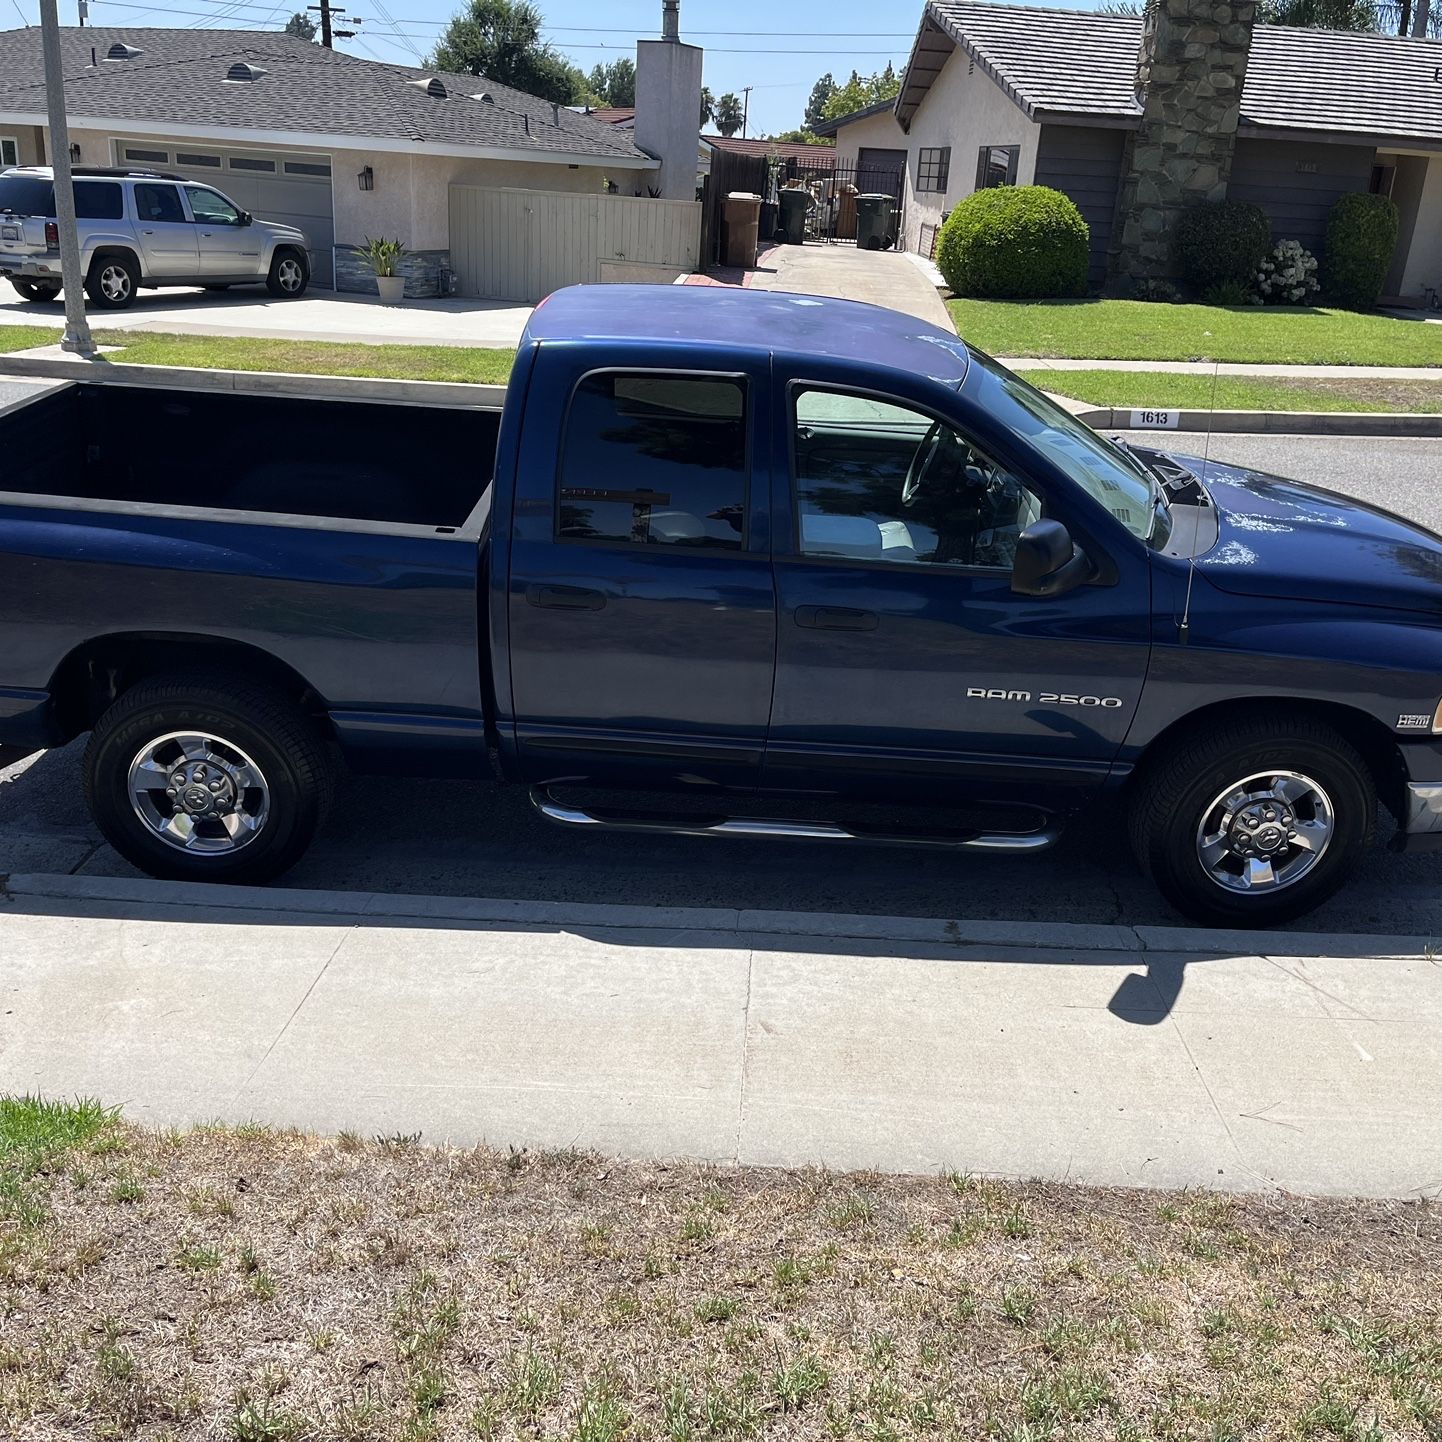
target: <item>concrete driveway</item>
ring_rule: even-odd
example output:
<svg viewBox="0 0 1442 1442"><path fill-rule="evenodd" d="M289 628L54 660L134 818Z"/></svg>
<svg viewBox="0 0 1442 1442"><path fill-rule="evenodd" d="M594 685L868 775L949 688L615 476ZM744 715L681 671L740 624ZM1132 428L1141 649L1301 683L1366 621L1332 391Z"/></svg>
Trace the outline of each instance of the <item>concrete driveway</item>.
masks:
<svg viewBox="0 0 1442 1442"><path fill-rule="evenodd" d="M781 245L766 252L750 282L751 288L852 299L891 308L951 331L950 317L932 280L912 257L899 253L864 251L850 245L810 243L803 246Z"/></svg>
<svg viewBox="0 0 1442 1442"><path fill-rule="evenodd" d="M378 298L313 289L299 300L275 300L261 287L239 287L227 292L213 293L198 289L143 290L130 310L110 313L89 305L88 316L93 329L125 330L338 342L387 343L514 348L532 308L524 305L453 298L409 301L397 306L383 305ZM63 325L61 305L23 302L8 284L0 284L0 325Z"/></svg>

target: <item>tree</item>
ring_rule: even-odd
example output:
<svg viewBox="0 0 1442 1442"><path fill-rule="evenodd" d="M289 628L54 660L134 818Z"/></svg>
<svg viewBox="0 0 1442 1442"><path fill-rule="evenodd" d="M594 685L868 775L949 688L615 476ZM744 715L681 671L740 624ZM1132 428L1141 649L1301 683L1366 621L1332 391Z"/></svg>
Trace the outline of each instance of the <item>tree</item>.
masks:
<svg viewBox="0 0 1442 1442"><path fill-rule="evenodd" d="M597 64L586 79L589 89L602 104L612 107L630 107L635 105L636 73L634 61L625 57L608 64Z"/></svg>
<svg viewBox="0 0 1442 1442"><path fill-rule="evenodd" d="M587 93L585 75L541 39L542 16L530 0L469 0L466 8L451 19L427 64L437 70L476 75L556 103L565 104L581 103Z"/></svg>
<svg viewBox="0 0 1442 1442"><path fill-rule="evenodd" d="M834 140L830 138L825 138L806 128L799 128L764 138L780 143L826 146L834 145Z"/></svg>
<svg viewBox="0 0 1442 1442"><path fill-rule="evenodd" d="M1378 28L1377 8L1371 0L1262 0L1258 7L1257 18L1259 23L1299 27L1374 33Z"/></svg>
<svg viewBox="0 0 1442 1442"><path fill-rule="evenodd" d="M709 87L702 87L699 120L699 126L703 128L714 120L716 105L715 97Z"/></svg>
<svg viewBox="0 0 1442 1442"><path fill-rule="evenodd" d="M879 102L893 99L900 90L900 81L889 63L885 70L864 78L854 70L847 84L836 89L824 106L824 119L829 120L838 119Z"/></svg>
<svg viewBox="0 0 1442 1442"><path fill-rule="evenodd" d="M826 119L825 106L838 87L833 75L829 72L818 79L813 87L804 112L803 128L813 130Z"/></svg>
<svg viewBox="0 0 1442 1442"><path fill-rule="evenodd" d="M734 93L727 93L720 98L716 105L714 116L715 123L720 134L729 138L742 129L744 118L744 114L740 98Z"/></svg>
<svg viewBox="0 0 1442 1442"><path fill-rule="evenodd" d="M295 12L287 22L284 28L284 33L314 43L317 33L317 24L305 12Z"/></svg>

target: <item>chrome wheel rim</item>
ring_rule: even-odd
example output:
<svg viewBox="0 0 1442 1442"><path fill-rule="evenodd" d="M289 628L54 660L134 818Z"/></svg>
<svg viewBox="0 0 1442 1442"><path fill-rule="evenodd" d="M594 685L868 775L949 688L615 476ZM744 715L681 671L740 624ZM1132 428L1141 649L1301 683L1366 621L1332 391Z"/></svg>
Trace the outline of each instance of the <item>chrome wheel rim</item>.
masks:
<svg viewBox="0 0 1442 1442"><path fill-rule="evenodd" d="M1335 830L1335 815L1331 799L1314 779L1293 771L1267 771L1250 776L1221 792L1205 810L1195 835L1198 860L1212 882L1228 891L1242 894L1271 893L1294 885L1314 869L1328 849Z"/></svg>
<svg viewBox="0 0 1442 1442"><path fill-rule="evenodd" d="M287 291L294 291L299 289L303 281L303 270L299 262L293 259L288 258L282 260L278 267L278 278L282 288Z"/></svg>
<svg viewBox="0 0 1442 1442"><path fill-rule="evenodd" d="M100 285L102 292L109 301L120 301L128 298L131 288L131 279L129 273L123 267L116 265L107 265L102 270L100 276Z"/></svg>
<svg viewBox="0 0 1442 1442"><path fill-rule="evenodd" d="M270 814L270 792L265 776L253 760L235 743L211 734L178 731L158 737L142 748L129 766L128 787L135 814L151 833L171 847L192 854L228 855L251 843L263 829Z"/></svg>

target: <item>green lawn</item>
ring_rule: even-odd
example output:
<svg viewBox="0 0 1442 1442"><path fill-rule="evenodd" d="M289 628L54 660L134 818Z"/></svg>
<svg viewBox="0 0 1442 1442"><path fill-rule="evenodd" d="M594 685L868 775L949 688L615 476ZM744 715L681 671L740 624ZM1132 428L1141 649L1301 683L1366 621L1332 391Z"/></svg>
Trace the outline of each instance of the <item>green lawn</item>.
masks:
<svg viewBox="0 0 1442 1442"><path fill-rule="evenodd" d="M1246 377L1219 376L1214 389L1212 376L1158 372L1145 373L1108 371L1030 370L1019 373L1037 387L1095 405L1114 408L1139 407L1162 409L1367 412L1442 412L1442 377L1437 381L1386 381L1306 379L1279 381Z"/></svg>
<svg viewBox="0 0 1442 1442"><path fill-rule="evenodd" d="M952 300L948 304L959 335L983 350L1001 357L1047 357L1073 359L1201 360L1246 363L1442 366L1442 325L1338 310L1274 307L1229 308L1106 300L1027 302Z"/></svg>
<svg viewBox="0 0 1442 1442"><path fill-rule="evenodd" d="M114 363L341 376L372 377L504 385L514 360L515 350L440 346L384 345L98 330L94 337L101 346L121 348L106 355ZM23 326L0 326L0 352L12 352L57 342L61 335L57 329Z"/></svg>
<svg viewBox="0 0 1442 1442"><path fill-rule="evenodd" d="M19 351L56 343L60 340L62 331L47 327L21 326L0 325L0 353Z"/></svg>

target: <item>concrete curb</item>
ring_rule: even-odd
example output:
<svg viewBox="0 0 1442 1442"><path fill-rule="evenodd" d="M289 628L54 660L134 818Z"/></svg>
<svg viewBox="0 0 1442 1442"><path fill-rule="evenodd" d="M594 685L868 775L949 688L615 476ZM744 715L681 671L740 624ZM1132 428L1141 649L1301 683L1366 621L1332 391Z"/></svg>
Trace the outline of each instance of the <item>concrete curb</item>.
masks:
<svg viewBox="0 0 1442 1442"><path fill-rule="evenodd" d="M54 379L253 394L471 408L496 409L504 404L506 386L380 378L342 377L274 372L253 372L118 364L104 360L54 359L11 354L0 357L0 376Z"/></svg>
<svg viewBox="0 0 1442 1442"><path fill-rule="evenodd" d="M1431 937L1276 931L1238 931L1193 927L1131 926L989 921L711 908L675 908L280 888L263 889L213 884L18 872L0 880L0 898L9 899L63 900L185 909L223 909L257 916L328 916L355 921L493 923L550 927L591 927L668 932L689 931L878 942L899 941L958 947L1177 955L1192 954L1352 957L1404 960L1430 959L1435 945Z"/></svg>
<svg viewBox="0 0 1442 1442"><path fill-rule="evenodd" d="M1076 408L1076 402L1067 408L1079 419L1098 430L1171 429L1187 432L1282 434L1317 436L1442 437L1442 414L1363 412L1299 412L1171 410L1166 413L1177 417L1175 426L1161 427L1136 424L1135 418L1150 408ZM1152 407L1153 414L1166 408Z"/></svg>

